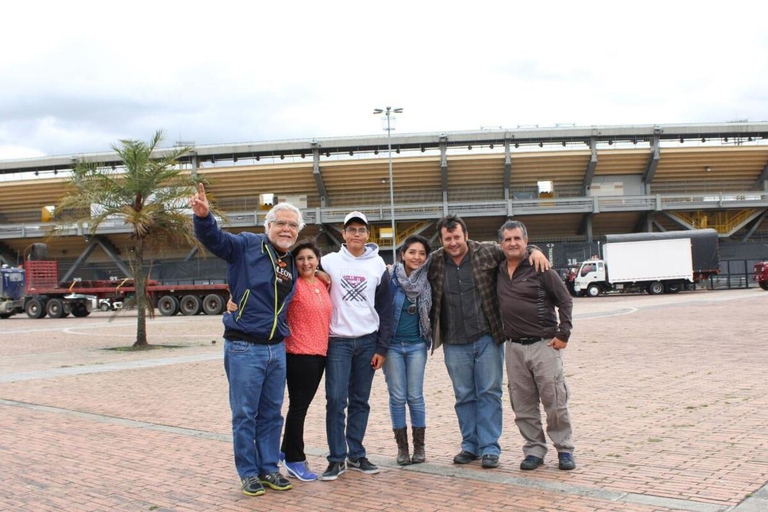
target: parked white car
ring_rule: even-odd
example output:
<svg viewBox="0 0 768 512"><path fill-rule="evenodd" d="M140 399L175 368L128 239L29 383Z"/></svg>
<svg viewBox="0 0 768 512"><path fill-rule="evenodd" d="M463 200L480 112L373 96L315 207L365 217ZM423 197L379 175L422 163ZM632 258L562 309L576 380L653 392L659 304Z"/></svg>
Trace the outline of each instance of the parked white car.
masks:
<svg viewBox="0 0 768 512"><path fill-rule="evenodd" d="M98 309L104 312L113 311L117 310L122 309L123 303L122 301L117 301L110 299L99 299L99 304Z"/></svg>

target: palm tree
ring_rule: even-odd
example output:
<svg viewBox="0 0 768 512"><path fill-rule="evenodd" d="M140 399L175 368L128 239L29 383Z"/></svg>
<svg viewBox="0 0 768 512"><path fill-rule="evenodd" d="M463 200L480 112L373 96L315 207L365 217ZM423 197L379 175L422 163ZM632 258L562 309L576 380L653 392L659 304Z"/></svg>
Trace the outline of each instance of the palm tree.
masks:
<svg viewBox="0 0 768 512"><path fill-rule="evenodd" d="M135 286L135 299L126 301L125 309L137 308L138 314L136 340L133 347L147 349L146 316L154 317L154 309L146 289L147 277L144 268L145 250L154 248L161 249L171 243L182 242L198 248L203 248L195 237L188 201L197 188L196 180L182 174L177 158L190 151L191 147L178 147L162 151L162 156L152 156L158 145L163 139L162 131L158 130L149 142L127 139L111 146L123 162L123 169L86 162L77 165L70 181L70 192L61 201L57 208L68 220L81 226L86 225L91 234L97 234L102 223L107 219L121 219L131 230L134 247L129 255Z"/></svg>

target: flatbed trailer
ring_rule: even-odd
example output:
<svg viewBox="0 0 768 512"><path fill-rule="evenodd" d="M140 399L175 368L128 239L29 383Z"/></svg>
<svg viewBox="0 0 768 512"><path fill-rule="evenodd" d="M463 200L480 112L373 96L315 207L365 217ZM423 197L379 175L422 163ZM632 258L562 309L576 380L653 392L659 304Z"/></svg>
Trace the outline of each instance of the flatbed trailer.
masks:
<svg viewBox="0 0 768 512"><path fill-rule="evenodd" d="M108 299L112 302L124 302L136 292L132 277L121 280L76 280L66 283L58 283L58 270L56 261L29 261L25 262L26 282L26 293L13 313L25 312L31 318L61 318L71 314L76 317L87 317L97 306L101 300ZM201 312L210 315L218 315L224 312L229 293L228 285L224 283L190 284L170 284L149 280L146 287L152 306L157 308L161 315L170 316L180 313L184 315L195 315Z"/></svg>

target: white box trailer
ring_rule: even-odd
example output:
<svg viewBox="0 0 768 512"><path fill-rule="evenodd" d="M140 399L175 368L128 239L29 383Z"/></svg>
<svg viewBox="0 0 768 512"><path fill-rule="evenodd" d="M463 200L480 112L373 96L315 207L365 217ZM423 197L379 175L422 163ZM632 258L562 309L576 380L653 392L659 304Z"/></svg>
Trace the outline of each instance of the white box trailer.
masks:
<svg viewBox="0 0 768 512"><path fill-rule="evenodd" d="M665 238L618 242L608 242L603 245L603 259L588 260L582 263L574 283L574 289L577 295L586 295L594 297L603 292L614 291L646 291L651 294L676 293L688 283L693 283L699 274L694 270L692 242L691 238Z"/></svg>
<svg viewBox="0 0 768 512"><path fill-rule="evenodd" d="M685 280L693 282L693 273L691 243L690 239L674 239L672 240L662 240L610 243L605 245L603 250L608 282L619 283L647 281Z"/></svg>

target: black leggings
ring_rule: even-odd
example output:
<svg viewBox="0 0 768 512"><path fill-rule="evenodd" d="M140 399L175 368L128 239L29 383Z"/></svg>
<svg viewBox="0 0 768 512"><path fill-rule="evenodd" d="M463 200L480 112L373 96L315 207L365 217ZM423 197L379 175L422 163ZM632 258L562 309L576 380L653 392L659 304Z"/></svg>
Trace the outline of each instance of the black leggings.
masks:
<svg viewBox="0 0 768 512"><path fill-rule="evenodd" d="M317 355L299 355L287 353L286 358L287 369L286 373L289 398L289 404L281 450L285 453L285 461L290 462L299 462L307 460L304 451L304 425L308 409L315 395L324 372L326 357Z"/></svg>

